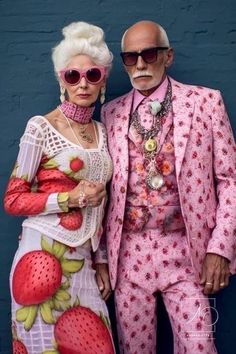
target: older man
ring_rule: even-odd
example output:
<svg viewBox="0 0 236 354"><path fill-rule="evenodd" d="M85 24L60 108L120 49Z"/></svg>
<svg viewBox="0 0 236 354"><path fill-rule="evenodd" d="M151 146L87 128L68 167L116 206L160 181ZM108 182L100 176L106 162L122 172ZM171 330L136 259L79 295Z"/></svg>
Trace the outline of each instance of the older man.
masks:
<svg viewBox="0 0 236 354"><path fill-rule="evenodd" d="M173 50L170 46L166 31L159 25L149 21L142 21L135 24L126 31L122 40L122 58L133 87L131 92L105 105L102 116L107 129L109 146L114 165L114 173L111 185L110 198L106 227L111 282L115 292L119 339L121 353L144 354L156 353L156 294L161 293L168 312L174 335L174 352L179 354L216 353L213 338L213 330L208 295L226 287L229 282L229 275L235 271L236 193L235 168L235 145L232 132L221 96L219 92L208 88L183 84L175 81L166 74L166 69L173 63Z"/></svg>

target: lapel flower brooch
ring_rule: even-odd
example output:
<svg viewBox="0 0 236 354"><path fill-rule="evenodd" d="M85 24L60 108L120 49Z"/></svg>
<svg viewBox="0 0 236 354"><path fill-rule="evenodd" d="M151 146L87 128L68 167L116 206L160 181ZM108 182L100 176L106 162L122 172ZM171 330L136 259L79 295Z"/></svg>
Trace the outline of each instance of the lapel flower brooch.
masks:
<svg viewBox="0 0 236 354"><path fill-rule="evenodd" d="M161 103L157 100L156 100L154 101L153 101L149 103L150 111L152 115L156 116L158 112L161 112L159 111L163 108L162 107Z"/></svg>

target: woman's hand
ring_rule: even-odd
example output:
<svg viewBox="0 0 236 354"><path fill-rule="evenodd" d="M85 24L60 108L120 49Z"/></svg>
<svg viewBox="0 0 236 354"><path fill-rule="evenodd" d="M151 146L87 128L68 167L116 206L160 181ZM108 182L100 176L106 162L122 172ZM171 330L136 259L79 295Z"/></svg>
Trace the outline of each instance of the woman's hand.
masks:
<svg viewBox="0 0 236 354"><path fill-rule="evenodd" d="M68 199L68 204L69 208L76 207L85 207L87 206L96 207L100 205L103 199L106 195L106 192L105 187L102 183L98 183L92 182L86 180L82 180L75 188L68 193L69 198Z"/></svg>
<svg viewBox="0 0 236 354"><path fill-rule="evenodd" d="M106 301L110 296L111 294L111 287L109 277L108 269L108 265L105 263L99 263L97 264L96 265L96 279L98 286L99 289L101 293L102 298Z"/></svg>

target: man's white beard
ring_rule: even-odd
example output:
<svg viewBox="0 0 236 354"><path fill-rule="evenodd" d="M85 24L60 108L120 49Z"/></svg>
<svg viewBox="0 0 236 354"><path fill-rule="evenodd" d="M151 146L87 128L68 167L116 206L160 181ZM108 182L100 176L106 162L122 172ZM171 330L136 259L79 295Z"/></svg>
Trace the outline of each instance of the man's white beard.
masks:
<svg viewBox="0 0 236 354"><path fill-rule="evenodd" d="M148 83L144 83L146 84L142 83L143 84L139 83L135 82L135 80L134 79L130 77L131 84L133 87L134 88L138 90L148 90L152 88L158 84L157 82L156 84L152 82Z"/></svg>

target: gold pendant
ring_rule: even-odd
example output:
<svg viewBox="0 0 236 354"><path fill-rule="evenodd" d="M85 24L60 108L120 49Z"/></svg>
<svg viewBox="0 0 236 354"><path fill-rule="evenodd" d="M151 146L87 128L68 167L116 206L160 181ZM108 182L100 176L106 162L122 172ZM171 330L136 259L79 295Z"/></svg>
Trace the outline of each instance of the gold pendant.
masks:
<svg viewBox="0 0 236 354"><path fill-rule="evenodd" d="M144 146L146 151L148 152L152 152L156 150L157 148L157 143L155 139L151 138L149 138L145 143L145 145Z"/></svg>
<svg viewBox="0 0 236 354"><path fill-rule="evenodd" d="M83 140L89 143L93 143L94 140L93 139L91 135L89 134L87 134L83 133L85 134L80 134L80 135L82 139Z"/></svg>
<svg viewBox="0 0 236 354"><path fill-rule="evenodd" d="M159 190L164 184L164 179L161 173L160 173L157 171L153 170L149 172L146 178L146 183L149 188L155 190Z"/></svg>
<svg viewBox="0 0 236 354"><path fill-rule="evenodd" d="M81 127L79 131L79 134L82 139L83 140L89 143L93 143L94 140L91 134L87 132L87 127Z"/></svg>

